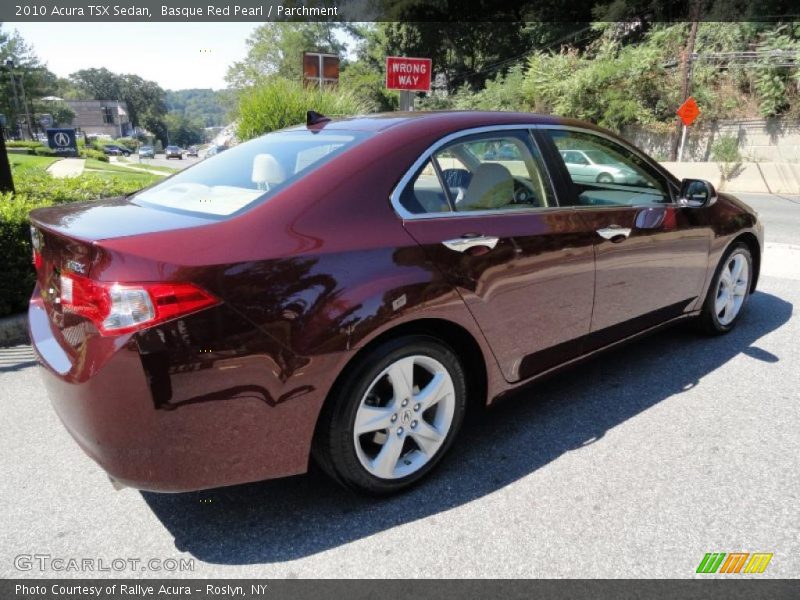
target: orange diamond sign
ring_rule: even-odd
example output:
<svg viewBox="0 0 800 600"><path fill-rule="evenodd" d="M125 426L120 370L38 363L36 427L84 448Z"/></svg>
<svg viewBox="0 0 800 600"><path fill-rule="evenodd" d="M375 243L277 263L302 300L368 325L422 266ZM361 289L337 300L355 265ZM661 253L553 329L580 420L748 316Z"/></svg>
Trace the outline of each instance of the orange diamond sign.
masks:
<svg viewBox="0 0 800 600"><path fill-rule="evenodd" d="M677 114L686 126L690 126L696 119L699 116L700 112L698 105L693 97L689 97L677 110Z"/></svg>

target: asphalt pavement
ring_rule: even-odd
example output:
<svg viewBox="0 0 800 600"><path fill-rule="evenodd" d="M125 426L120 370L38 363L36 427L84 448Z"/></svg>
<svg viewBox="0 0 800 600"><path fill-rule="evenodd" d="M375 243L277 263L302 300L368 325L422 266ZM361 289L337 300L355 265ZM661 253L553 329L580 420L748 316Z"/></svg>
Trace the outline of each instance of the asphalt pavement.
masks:
<svg viewBox="0 0 800 600"><path fill-rule="evenodd" d="M137 154L132 154L127 160L127 165L138 167L138 166L145 167L149 166L164 167L169 167L181 170L199 162L202 159L198 157L189 157L184 155L183 159L167 159L164 154L156 154L155 158L146 158L140 160Z"/></svg>
<svg viewBox="0 0 800 600"><path fill-rule="evenodd" d="M707 552L765 552L774 554L764 574L725 577L796 577L800 570L800 368L800 321L792 308L800 302L800 261L789 260L800 247L800 197L742 196L758 209L766 223L768 245L760 285L736 329L727 336L708 339L682 326L649 337L519 393L470 424L435 475L415 491L387 500L364 499L342 490L315 470L308 475L205 492L170 495L113 490L103 472L76 446L51 410L29 347L0 349L0 457L0 577L160 576L229 577L605 577L691 578ZM52 558L93 559L94 573L53 569ZM175 566L166 559L184 560L184 571L155 571L145 564ZM96 571L113 563L118 558L128 566L120 570Z"/></svg>

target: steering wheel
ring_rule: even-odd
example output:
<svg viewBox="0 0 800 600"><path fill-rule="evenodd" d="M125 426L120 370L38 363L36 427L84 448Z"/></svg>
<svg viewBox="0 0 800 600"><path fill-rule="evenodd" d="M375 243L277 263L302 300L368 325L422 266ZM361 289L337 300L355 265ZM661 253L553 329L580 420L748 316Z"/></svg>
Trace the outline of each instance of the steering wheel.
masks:
<svg viewBox="0 0 800 600"><path fill-rule="evenodd" d="M514 180L514 197L513 204L522 205L530 205L537 206L540 204L533 186L529 183L519 178L515 177Z"/></svg>

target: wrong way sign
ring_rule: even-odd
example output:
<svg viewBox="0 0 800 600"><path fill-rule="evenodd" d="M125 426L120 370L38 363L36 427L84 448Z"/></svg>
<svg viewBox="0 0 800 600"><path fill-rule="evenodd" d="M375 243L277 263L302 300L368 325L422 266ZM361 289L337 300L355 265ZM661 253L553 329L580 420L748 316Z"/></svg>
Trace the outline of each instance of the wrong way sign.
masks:
<svg viewBox="0 0 800 600"><path fill-rule="evenodd" d="M386 87L391 90L412 91L430 91L431 83L432 61L428 58L396 57L386 57Z"/></svg>

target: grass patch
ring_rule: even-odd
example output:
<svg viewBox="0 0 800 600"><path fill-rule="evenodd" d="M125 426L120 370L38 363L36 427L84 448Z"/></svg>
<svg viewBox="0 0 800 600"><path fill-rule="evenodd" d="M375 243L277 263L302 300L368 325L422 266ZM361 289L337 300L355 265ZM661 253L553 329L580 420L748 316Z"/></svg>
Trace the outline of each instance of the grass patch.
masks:
<svg viewBox="0 0 800 600"><path fill-rule="evenodd" d="M101 172L107 172L129 174L133 174L150 175L140 171L128 167L115 164L107 163L91 159L87 159L85 165L85 170L92 173L97 174ZM142 163L142 164L135 163L130 166L139 168L139 167L148 169L158 173L171 174L180 170L164 166L153 166Z"/></svg>
<svg viewBox="0 0 800 600"><path fill-rule="evenodd" d="M164 178L160 175L152 174L128 170L121 171L84 171L95 177L108 181L116 181L128 183L136 183L142 187L148 186Z"/></svg>
<svg viewBox="0 0 800 600"><path fill-rule="evenodd" d="M32 155L12 154L8 154L9 162L12 168L17 171L21 171L33 168L45 169L60 158L56 157L36 156Z"/></svg>

